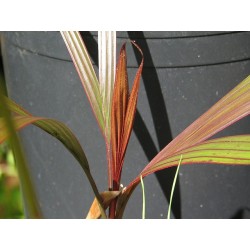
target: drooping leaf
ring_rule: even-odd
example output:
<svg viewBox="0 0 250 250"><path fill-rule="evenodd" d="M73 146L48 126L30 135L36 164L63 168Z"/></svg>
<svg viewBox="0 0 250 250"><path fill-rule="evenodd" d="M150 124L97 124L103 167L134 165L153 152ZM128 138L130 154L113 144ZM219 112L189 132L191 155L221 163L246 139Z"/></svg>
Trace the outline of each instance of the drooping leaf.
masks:
<svg viewBox="0 0 250 250"><path fill-rule="evenodd" d="M88 52L79 32L63 31L65 32L61 32L63 38L70 54L79 76L94 113L102 132L105 136L105 124L102 110L103 104L100 88L99 82L96 75L91 61Z"/></svg>
<svg viewBox="0 0 250 250"><path fill-rule="evenodd" d="M75 136L70 129L61 122L51 119L41 117L37 117L33 116L28 112L18 105L13 101L8 98L5 98L6 103L11 111L15 113L14 119L17 131L28 125L33 124L50 134L56 138L63 143L66 148L70 151L79 162L84 170L88 170L89 172L89 167L87 159L83 150L80 144ZM1 129L0 134L0 143L5 140L8 135ZM3 124L0 123L0 129L3 128Z"/></svg>
<svg viewBox="0 0 250 250"><path fill-rule="evenodd" d="M14 113L13 120L15 125L15 129L19 130L23 128L28 125L32 124L40 128L54 137L63 143L63 144L76 159L80 164L86 175L87 176L95 195L100 203L102 205L102 200L98 191L95 183L91 174L88 162L84 152L80 144L75 136L69 128L61 122L51 119L41 117L37 117L33 116L28 112L24 109L8 98L4 98L5 102L11 112L12 111ZM0 143L4 141L9 135L8 131L5 125L0 118ZM105 214L102 208L102 214L105 218Z"/></svg>
<svg viewBox="0 0 250 250"><path fill-rule="evenodd" d="M99 73L100 91L102 98L102 111L104 119L105 129L105 136L107 143L110 143L111 121L110 116L111 118L111 107L113 91L115 75L116 61L116 32L98 32L98 55Z"/></svg>
<svg viewBox="0 0 250 250"><path fill-rule="evenodd" d="M81 161L81 165L84 169L89 170L89 168L87 160L85 155L80 147L81 147L79 143L71 131L62 123L58 121L41 117L37 117L20 115L16 115L13 117L14 123L15 121L16 130L19 130L23 128L28 125L33 124L42 129L56 138L62 142L65 146L74 156L80 163ZM0 143L7 139L8 136L6 128L3 123L1 118L0 121Z"/></svg>
<svg viewBox="0 0 250 250"><path fill-rule="evenodd" d="M103 200L103 205L104 209L107 209L110 204L114 198L115 199L120 193L120 191L105 191L100 194ZM97 199L95 198L91 206L87 216L86 219L97 219L101 217L101 212L98 203Z"/></svg>
<svg viewBox="0 0 250 250"><path fill-rule="evenodd" d="M10 136L9 142L15 157L15 164L17 168L19 180L20 185L23 198L23 201L25 205L26 214L27 218L34 218L38 219L43 217L41 212L37 198L28 168L22 149L18 136L16 134L14 124L9 111L5 102L5 99L1 91L1 86L0 88L0 114L1 118L0 123L0 133L2 136L2 130L6 130L4 132Z"/></svg>
<svg viewBox="0 0 250 250"><path fill-rule="evenodd" d="M111 124L111 137L112 149L113 169L114 179L119 183L123 163L126 150L131 133L134 120L137 101L139 87L140 77L142 72L143 62L143 56L142 52L138 46L133 42L131 43L141 52L142 56L142 61L138 70L135 77L130 96L129 93L128 80L126 64L126 51L125 44L122 46L117 67L112 105Z"/></svg>

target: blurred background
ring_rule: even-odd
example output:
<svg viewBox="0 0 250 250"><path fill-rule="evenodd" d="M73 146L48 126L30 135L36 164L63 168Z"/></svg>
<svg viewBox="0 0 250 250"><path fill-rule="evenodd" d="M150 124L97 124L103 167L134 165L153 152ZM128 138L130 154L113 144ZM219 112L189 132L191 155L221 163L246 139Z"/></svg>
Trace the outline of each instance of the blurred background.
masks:
<svg viewBox="0 0 250 250"><path fill-rule="evenodd" d="M7 142L0 144L0 219L20 218L24 218L21 194L19 184L17 173L14 160L13 154ZM1 87L5 88L3 69L1 50L1 38L0 41L0 83Z"/></svg>

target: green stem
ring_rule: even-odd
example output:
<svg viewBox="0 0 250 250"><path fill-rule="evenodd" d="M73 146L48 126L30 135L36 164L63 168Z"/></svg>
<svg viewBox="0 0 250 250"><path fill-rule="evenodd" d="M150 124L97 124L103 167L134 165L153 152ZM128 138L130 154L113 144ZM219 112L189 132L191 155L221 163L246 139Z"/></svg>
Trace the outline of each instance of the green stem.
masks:
<svg viewBox="0 0 250 250"><path fill-rule="evenodd" d="M172 203L173 195L174 192L177 179L180 166L182 159L182 155L181 155L178 165L175 175L171 191L169 206L168 211L167 219L170 219L170 215Z"/></svg>
<svg viewBox="0 0 250 250"><path fill-rule="evenodd" d="M141 184L142 188L142 196L143 200L142 205L142 219L145 219L145 201L146 203L145 198L145 190L142 176L140 175Z"/></svg>

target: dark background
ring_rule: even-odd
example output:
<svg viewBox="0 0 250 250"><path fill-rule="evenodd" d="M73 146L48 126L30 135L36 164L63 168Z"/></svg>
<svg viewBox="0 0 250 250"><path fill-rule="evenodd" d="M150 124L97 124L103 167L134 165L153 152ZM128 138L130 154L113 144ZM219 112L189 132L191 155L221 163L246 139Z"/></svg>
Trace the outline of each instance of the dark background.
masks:
<svg viewBox="0 0 250 250"><path fill-rule="evenodd" d="M250 32L117 32L117 52L128 38L136 41L143 51L145 58L135 124L128 148L123 171L122 182L126 186L163 147L250 73ZM106 189L107 185L105 152L103 139L96 124L80 82L59 32L3 32L2 37L2 49L5 73L9 94L12 98L36 115L51 117L64 121L75 133L82 143L98 186L101 191ZM46 218L81 218L85 216L94 197L80 168L71 155L55 140L32 125L21 133L42 209ZM173 218L246 218L250 203L250 166L205 165L185 166L181 167L173 203ZM171 168L145 178L146 198L146 218L166 218L169 199L175 168ZM132 196L125 212L125 218L141 218L142 196L139 186ZM97 66L97 32L81 32L94 64ZM140 58L130 45L128 45L128 66L130 84L137 69ZM249 116L218 135L225 135L249 133Z"/></svg>

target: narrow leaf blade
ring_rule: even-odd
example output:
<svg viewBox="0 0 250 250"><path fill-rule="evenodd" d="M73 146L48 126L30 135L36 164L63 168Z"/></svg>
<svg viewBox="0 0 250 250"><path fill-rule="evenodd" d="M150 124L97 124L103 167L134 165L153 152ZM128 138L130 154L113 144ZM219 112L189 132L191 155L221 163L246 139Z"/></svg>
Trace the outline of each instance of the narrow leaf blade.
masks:
<svg viewBox="0 0 250 250"><path fill-rule="evenodd" d="M113 156L115 160L115 164L116 168L115 176L116 180L119 180L121 175L122 167L128 143L131 133L134 121L137 102L139 87L140 79L142 71L144 58L141 50L138 45L133 42L132 43L140 52L142 56L142 60L134 80L133 85L130 95L128 99L128 85L127 81L126 60L126 55L125 44L122 46L120 55L119 62L123 63L119 69L119 63L117 69L116 76L118 80L115 83L115 87L112 106L112 133L111 137L116 136L116 142L112 141L112 151L114 147ZM122 99L121 97L123 93L123 85L118 82L122 81L126 82L126 102L120 103L116 100Z"/></svg>
<svg viewBox="0 0 250 250"><path fill-rule="evenodd" d="M61 32L63 38L68 49L81 81L86 93L96 118L103 134L105 135L105 128L104 119L102 111L102 100L99 83L90 59L88 52L79 32L73 32L67 31L69 32L63 31L65 32Z"/></svg>
<svg viewBox="0 0 250 250"><path fill-rule="evenodd" d="M121 158L123 162L126 150L133 127L136 109L137 102L141 76L144 60L143 54L141 50L138 45L133 42L131 43L138 49L142 56L142 59L134 80L132 89L129 98L124 125L122 140L121 151Z"/></svg>
<svg viewBox="0 0 250 250"><path fill-rule="evenodd" d="M122 137L124 126L125 119L128 100L129 95L129 91L127 71L126 64L126 56L125 45L124 43L121 49L118 63L116 71L114 90L112 99L111 132L112 154L112 163L113 173L115 176L120 166L120 151L122 143Z"/></svg>

